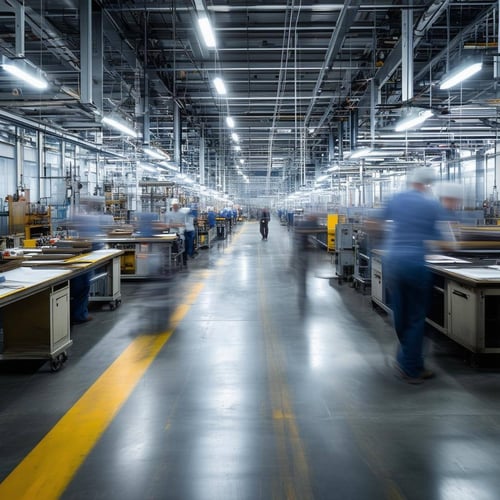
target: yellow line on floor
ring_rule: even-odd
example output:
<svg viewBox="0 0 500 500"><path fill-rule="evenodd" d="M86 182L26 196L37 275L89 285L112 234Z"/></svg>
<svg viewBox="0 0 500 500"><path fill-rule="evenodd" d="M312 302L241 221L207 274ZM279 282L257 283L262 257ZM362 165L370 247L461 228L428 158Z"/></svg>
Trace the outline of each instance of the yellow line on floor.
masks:
<svg viewBox="0 0 500 500"><path fill-rule="evenodd" d="M279 467L279 477L275 477L272 489L272 499L303 500L310 500L314 498L309 467L306 450L299 431L299 427L293 409L292 399L288 387L288 383L284 374L286 370L286 359L279 335L274 326L269 310L262 261L262 257L259 246L258 259L258 273L260 309L263 324L269 384L270 402L272 406L272 414L277 456Z"/></svg>
<svg viewBox="0 0 500 500"><path fill-rule="evenodd" d="M37 445L0 485L0 499L29 499L46 500L59 498L81 465L132 392L139 381L173 333L202 289L204 283L196 283L189 291L186 302L178 306L171 316L169 330L155 335L144 335L135 339Z"/></svg>

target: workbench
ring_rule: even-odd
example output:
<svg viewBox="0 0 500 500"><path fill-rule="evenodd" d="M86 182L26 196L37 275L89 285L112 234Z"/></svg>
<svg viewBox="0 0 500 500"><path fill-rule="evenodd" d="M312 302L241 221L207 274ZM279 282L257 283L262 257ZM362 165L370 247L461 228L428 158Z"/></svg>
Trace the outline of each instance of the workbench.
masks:
<svg viewBox="0 0 500 500"><path fill-rule="evenodd" d="M458 343L474 353L491 354L500 352L500 266L496 265L486 266L479 266L471 264L467 266L428 265L434 276L434 295L433 299L434 315L429 314L427 321L437 329Z"/></svg>
<svg viewBox="0 0 500 500"><path fill-rule="evenodd" d="M440 255L427 255L426 262L433 276L433 285L431 303L426 321L436 329L472 352L484 354L500 353L500 266L479 263L475 261ZM383 251L376 250L372 252L372 302L389 313L389 291L384 280Z"/></svg>
<svg viewBox="0 0 500 500"><path fill-rule="evenodd" d="M145 236L135 235L103 238L100 241L104 242L108 248L119 249L123 251L121 259L121 275L122 279L140 279L167 276L176 268L182 266L182 254L184 251L183 239L176 233L168 233L152 236Z"/></svg>
<svg viewBox="0 0 500 500"><path fill-rule="evenodd" d="M52 371L58 370L67 359L67 351L72 343L70 335L70 280L78 275L92 271L110 273L108 279L112 289L112 296L116 301L120 298L119 259L122 252L118 250L98 250L60 261L55 260L45 261L31 258L24 261L21 267L1 273L5 280L0 285L0 308L3 331L3 344L0 359L50 359Z"/></svg>

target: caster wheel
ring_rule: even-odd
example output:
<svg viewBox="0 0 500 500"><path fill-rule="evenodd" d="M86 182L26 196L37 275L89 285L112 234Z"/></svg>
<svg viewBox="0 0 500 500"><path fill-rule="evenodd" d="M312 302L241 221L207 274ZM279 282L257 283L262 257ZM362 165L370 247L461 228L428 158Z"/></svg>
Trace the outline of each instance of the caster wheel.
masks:
<svg viewBox="0 0 500 500"><path fill-rule="evenodd" d="M68 359L68 356L66 352L64 352L60 354L55 358L53 360L52 358L50 363L51 369L52 372L56 372L60 370Z"/></svg>
<svg viewBox="0 0 500 500"><path fill-rule="evenodd" d="M60 370L62 366L62 363L58 357L57 359L55 359L51 360L50 367L51 365L51 370L52 372L56 372Z"/></svg>

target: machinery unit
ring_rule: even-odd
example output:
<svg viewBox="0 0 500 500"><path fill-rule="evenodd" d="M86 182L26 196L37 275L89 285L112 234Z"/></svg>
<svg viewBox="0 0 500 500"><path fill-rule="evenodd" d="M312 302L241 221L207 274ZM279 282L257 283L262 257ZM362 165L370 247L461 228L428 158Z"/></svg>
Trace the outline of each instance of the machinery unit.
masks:
<svg viewBox="0 0 500 500"><path fill-rule="evenodd" d="M354 242L353 238L354 232L354 224L350 223L340 223L336 225L335 238L335 258L336 272L340 285L343 280L351 280L354 272Z"/></svg>
<svg viewBox="0 0 500 500"><path fill-rule="evenodd" d="M327 214L327 252L335 252L336 248L336 242L335 244L336 238L335 239L336 232L336 227L339 222L339 214Z"/></svg>
<svg viewBox="0 0 500 500"><path fill-rule="evenodd" d="M369 237L368 233L360 229L354 233L354 266L353 283L355 288L361 288L364 292L371 283L371 263L370 250Z"/></svg>

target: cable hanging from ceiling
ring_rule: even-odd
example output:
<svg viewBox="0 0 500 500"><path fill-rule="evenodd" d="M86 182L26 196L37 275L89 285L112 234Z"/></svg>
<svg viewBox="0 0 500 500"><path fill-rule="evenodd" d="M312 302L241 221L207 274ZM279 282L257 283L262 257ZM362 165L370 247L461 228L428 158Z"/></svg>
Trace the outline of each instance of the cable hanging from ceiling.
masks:
<svg viewBox="0 0 500 500"><path fill-rule="evenodd" d="M271 173L273 160L274 142L274 136L276 132L276 124L280 116L282 101L286 88L286 78L288 67L290 50L292 41L292 37L295 37L295 31L298 21L302 4L300 0L295 20L295 26L293 26L294 19L293 15L295 10L295 0L288 0L285 12L285 19L281 55L275 105L273 115L272 124L270 130L268 145L268 158L266 182L266 194L269 194Z"/></svg>

